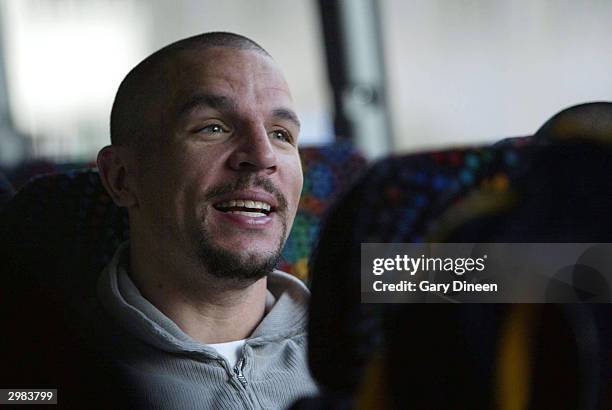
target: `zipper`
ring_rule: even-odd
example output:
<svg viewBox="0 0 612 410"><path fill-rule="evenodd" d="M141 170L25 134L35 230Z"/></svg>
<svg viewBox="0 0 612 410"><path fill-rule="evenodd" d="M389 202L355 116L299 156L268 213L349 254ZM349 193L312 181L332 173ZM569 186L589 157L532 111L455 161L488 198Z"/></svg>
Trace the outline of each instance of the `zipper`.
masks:
<svg viewBox="0 0 612 410"><path fill-rule="evenodd" d="M236 376L245 389L248 384L247 380L242 371L243 367L244 369L245 362L244 355L238 362L234 368L233 370L236 375Z"/></svg>

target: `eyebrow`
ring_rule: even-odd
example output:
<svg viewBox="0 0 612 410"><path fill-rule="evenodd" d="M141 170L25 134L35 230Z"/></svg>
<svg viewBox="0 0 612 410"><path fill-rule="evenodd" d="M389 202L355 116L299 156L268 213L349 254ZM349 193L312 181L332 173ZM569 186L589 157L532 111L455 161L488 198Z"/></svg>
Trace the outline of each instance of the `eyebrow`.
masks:
<svg viewBox="0 0 612 410"><path fill-rule="evenodd" d="M281 119L287 120L294 123L297 127L299 129L301 128L301 124L296 114L291 110L283 108L278 108L272 111L272 113L273 117Z"/></svg>
<svg viewBox="0 0 612 410"><path fill-rule="evenodd" d="M179 117L183 116L195 109L199 107L207 107L222 111L235 111L237 107L236 101L228 97L214 94L196 94L189 99L186 103L182 105L178 112Z"/></svg>

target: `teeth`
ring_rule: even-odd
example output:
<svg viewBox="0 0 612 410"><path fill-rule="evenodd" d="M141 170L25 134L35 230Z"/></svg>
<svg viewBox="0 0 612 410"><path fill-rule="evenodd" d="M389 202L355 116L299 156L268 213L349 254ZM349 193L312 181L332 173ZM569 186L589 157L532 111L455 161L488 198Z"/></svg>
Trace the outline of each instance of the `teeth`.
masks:
<svg viewBox="0 0 612 410"><path fill-rule="evenodd" d="M221 208L242 207L253 209L261 209L266 211L270 211L271 205L267 203L259 201L247 200L229 200L231 201L226 201L216 205Z"/></svg>
<svg viewBox="0 0 612 410"><path fill-rule="evenodd" d="M261 217L266 216L264 213L256 212L238 211L230 211L227 213L237 214L250 217Z"/></svg>

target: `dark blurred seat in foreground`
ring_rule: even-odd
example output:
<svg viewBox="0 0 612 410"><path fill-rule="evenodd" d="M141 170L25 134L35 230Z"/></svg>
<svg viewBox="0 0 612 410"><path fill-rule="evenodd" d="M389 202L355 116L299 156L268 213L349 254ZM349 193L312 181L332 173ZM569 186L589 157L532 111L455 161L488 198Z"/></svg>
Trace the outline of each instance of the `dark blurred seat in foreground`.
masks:
<svg viewBox="0 0 612 410"><path fill-rule="evenodd" d="M612 374L610 305L428 305L424 304L382 305L360 304L360 243L365 242L612 242L612 187L607 180L612 171L612 103L580 105L553 117L534 137L504 141L493 146L426 153L385 159L374 165L328 217L313 264L310 327L310 358L313 375L332 396L346 398L365 408L369 406L423 409L477 409L500 408L574 409L609 408Z"/></svg>

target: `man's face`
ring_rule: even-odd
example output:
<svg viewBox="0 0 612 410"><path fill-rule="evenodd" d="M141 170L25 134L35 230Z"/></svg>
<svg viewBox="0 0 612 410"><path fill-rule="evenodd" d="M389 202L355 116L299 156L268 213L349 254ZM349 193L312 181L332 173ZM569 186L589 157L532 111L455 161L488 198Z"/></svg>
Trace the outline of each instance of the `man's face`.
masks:
<svg viewBox="0 0 612 410"><path fill-rule="evenodd" d="M275 63L268 57L255 51L216 47L201 51L187 52L171 66L166 99L159 102L159 146L141 169L138 188L140 220L152 241L159 241L164 252L199 261L213 275L238 278L258 278L271 269L277 260L296 213L303 180L297 145L299 126L288 87Z"/></svg>

